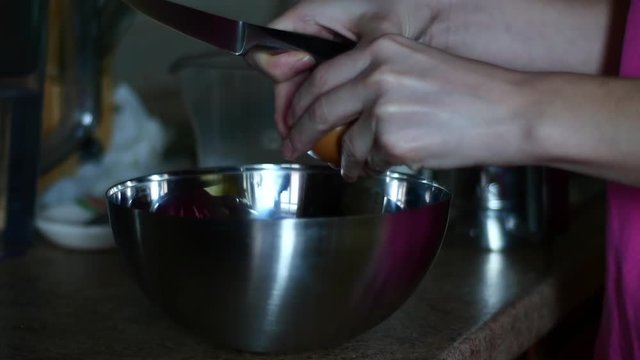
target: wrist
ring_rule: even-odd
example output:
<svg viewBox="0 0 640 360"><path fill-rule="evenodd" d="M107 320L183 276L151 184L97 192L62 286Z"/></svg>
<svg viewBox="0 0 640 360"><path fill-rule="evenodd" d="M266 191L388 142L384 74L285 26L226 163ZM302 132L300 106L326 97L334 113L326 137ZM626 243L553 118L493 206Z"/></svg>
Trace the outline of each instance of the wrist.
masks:
<svg viewBox="0 0 640 360"><path fill-rule="evenodd" d="M607 114L606 105L607 92L603 90L603 85L599 79L580 75L568 74L531 74L524 88L527 100L522 112L524 126L526 135L523 142L524 154L526 162L534 165L547 166L564 166L568 164L579 164L593 161L601 155L592 145L598 137L598 128L602 125L603 111Z"/></svg>
<svg viewBox="0 0 640 360"><path fill-rule="evenodd" d="M497 127L490 129L490 135L485 139L480 147L489 150L478 152L482 157L477 160L481 163L506 166L515 165L542 165L548 155L547 131L547 124L543 119L547 118L548 105L551 100L547 98L547 94L544 89L547 85L547 76L538 74L508 71L502 87L499 102L495 104L498 111L493 115L502 120L496 123Z"/></svg>
<svg viewBox="0 0 640 360"><path fill-rule="evenodd" d="M567 150L573 138L572 133L573 120L567 116L578 112L571 104L571 88L567 88L567 82L564 75L535 73L525 73L522 85L522 106L519 110L518 116L521 120L522 150L520 161L529 165L548 166L553 166L563 158L568 155Z"/></svg>

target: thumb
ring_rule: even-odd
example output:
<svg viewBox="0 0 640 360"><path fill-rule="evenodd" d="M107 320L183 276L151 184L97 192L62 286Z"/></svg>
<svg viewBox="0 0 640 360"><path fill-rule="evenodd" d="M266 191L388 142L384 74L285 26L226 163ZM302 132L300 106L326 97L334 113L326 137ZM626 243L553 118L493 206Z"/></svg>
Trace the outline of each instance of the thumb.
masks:
<svg viewBox="0 0 640 360"><path fill-rule="evenodd" d="M276 52L272 50L262 49L256 49L249 52L245 57L248 63L253 67L259 70L276 82L283 82L291 79L300 74L312 69L315 65L315 61L312 56L305 52L299 51Z"/></svg>

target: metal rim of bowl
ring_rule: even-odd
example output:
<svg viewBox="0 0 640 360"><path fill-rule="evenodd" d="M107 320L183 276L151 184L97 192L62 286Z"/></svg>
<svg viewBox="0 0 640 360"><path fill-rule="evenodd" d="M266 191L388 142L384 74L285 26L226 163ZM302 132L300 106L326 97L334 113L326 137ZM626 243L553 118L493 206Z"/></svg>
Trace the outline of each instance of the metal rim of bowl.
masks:
<svg viewBox="0 0 640 360"><path fill-rule="evenodd" d="M326 166L320 165L284 164L254 164L250 165L213 167L184 170L177 170L154 174L144 175L121 182L109 187L105 193L108 203L121 206L112 202L112 195L120 192L126 189L138 186L142 184L157 181L161 181L179 177L185 177L209 175L232 174L267 170L298 171L330 173L337 171ZM428 205L431 206L452 200L451 199L451 193L444 187L434 182L420 176L392 171L387 171L385 174L376 176L382 178L417 182L431 186L440 190L443 194L441 199ZM380 216L381 215L364 214L362 215L353 215L341 217L341 219L349 218L350 219L372 217ZM312 221L332 219L331 217L318 217L314 218L296 218L295 221ZM253 219L253 221L280 221L271 219ZM407 209L410 211L415 209Z"/></svg>

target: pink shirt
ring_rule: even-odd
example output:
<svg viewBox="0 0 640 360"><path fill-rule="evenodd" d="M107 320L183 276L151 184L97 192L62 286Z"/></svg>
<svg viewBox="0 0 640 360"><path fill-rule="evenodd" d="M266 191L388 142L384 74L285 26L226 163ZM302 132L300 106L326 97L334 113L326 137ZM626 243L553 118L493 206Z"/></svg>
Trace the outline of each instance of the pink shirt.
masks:
<svg viewBox="0 0 640 360"><path fill-rule="evenodd" d="M596 346L596 359L622 360L629 359L640 359L640 188L611 183L608 188L608 232L606 262L606 275L604 309L598 340ZM640 77L640 0L632 0L628 18L620 75L624 77Z"/></svg>

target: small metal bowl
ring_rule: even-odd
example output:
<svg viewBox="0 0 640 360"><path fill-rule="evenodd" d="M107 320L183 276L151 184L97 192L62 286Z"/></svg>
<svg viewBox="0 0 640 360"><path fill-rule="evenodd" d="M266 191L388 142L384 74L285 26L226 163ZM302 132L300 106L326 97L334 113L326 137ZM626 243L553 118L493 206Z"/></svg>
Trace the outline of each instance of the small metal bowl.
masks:
<svg viewBox="0 0 640 360"><path fill-rule="evenodd" d="M401 306L419 284L440 248L448 220L450 194L444 189L421 178L395 173L361 179L354 183L344 182L338 172L325 166L258 165L235 168L219 168L152 175L124 182L107 191L110 221L115 238L140 286L151 300L160 305L175 320L218 346L254 352L285 353L330 347L344 342L377 325Z"/></svg>

